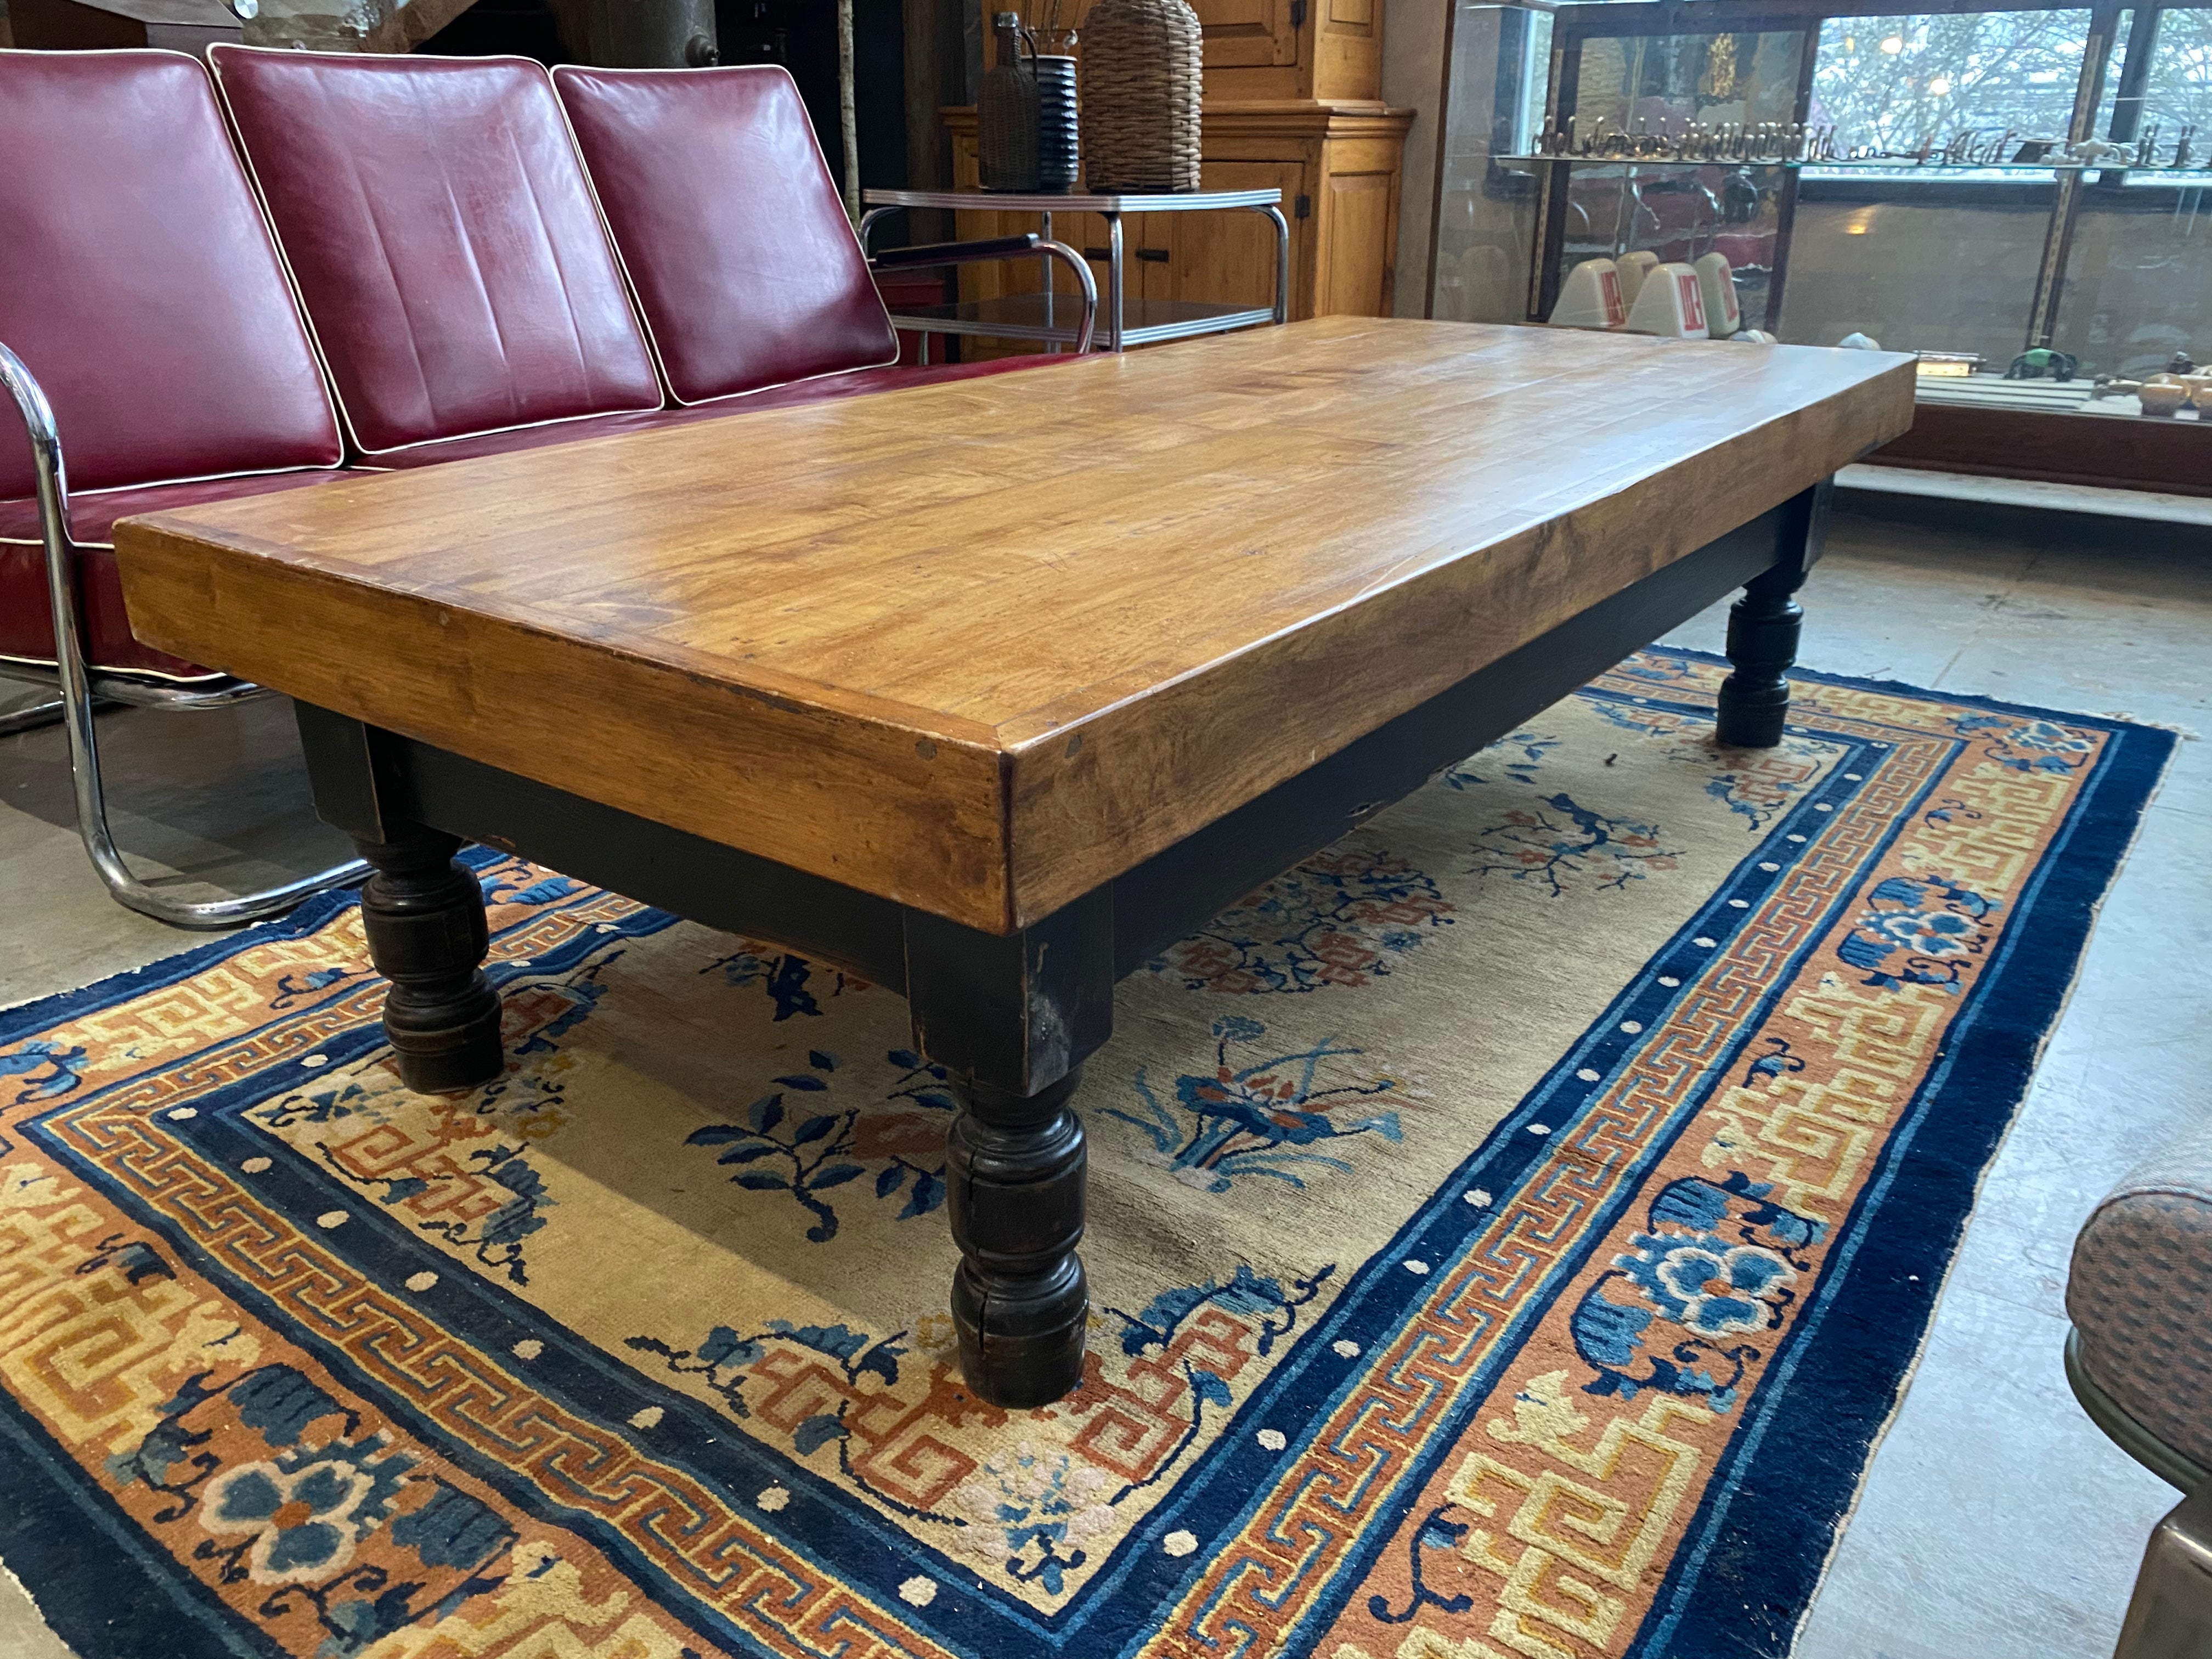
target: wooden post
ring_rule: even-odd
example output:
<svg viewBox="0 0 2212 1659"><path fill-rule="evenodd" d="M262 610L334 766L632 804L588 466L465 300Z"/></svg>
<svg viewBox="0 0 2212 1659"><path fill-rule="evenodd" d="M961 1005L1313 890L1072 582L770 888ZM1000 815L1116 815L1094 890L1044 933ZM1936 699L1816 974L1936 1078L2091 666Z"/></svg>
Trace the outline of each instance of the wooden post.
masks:
<svg viewBox="0 0 2212 1659"><path fill-rule="evenodd" d="M857 223L861 213L860 161L857 131L854 0L838 0L837 20L842 191L848 218Z"/></svg>

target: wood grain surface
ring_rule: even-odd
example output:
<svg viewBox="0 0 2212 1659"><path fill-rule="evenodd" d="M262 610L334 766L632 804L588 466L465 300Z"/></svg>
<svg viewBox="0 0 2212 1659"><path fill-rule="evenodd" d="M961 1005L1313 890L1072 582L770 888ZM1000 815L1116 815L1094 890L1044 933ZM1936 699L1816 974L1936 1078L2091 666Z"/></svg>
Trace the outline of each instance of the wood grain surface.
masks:
<svg viewBox="0 0 2212 1659"><path fill-rule="evenodd" d="M1832 473L1911 424L1912 369L1902 356L1335 317L1027 374L720 419L125 520L116 536L133 629L147 642L421 740L993 933L1030 923L1535 636Z"/></svg>

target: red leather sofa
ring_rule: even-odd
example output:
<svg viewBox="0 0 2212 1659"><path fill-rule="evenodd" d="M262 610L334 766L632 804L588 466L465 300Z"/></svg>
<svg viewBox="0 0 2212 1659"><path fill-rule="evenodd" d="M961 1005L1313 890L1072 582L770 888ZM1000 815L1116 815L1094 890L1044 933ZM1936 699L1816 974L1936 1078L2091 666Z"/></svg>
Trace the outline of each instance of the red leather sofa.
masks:
<svg viewBox="0 0 2212 1659"><path fill-rule="evenodd" d="M15 395L30 442L0 429L0 672L58 686L71 740L81 830L100 874L124 903L180 925L231 926L359 873L350 866L264 894L191 906L131 879L106 829L91 711L95 699L196 708L237 700L258 690L143 647L131 635L112 561L112 526L126 514L318 483L339 469L394 469L1080 359L1039 357L937 368L899 367L896 339L789 76L779 69L547 71L531 60L334 55L218 46L210 61L157 51L0 53L0 383ZM1012 239L893 252L878 267L1053 253L1090 278L1072 250Z"/></svg>

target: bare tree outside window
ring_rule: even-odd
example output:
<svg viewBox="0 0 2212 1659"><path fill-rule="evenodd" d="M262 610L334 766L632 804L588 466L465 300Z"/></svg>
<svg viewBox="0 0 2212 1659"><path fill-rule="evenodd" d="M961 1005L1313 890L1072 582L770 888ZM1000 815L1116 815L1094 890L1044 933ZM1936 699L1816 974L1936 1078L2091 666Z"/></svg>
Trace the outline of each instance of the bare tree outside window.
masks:
<svg viewBox="0 0 2212 1659"><path fill-rule="evenodd" d="M2198 136L2197 153L2201 160L2212 148L2212 9L2169 9L2161 15L2145 87L2142 120L2144 125L2158 124L2166 134L2177 134L2183 126L2195 125Z"/></svg>
<svg viewBox="0 0 2212 1659"><path fill-rule="evenodd" d="M2086 51L2091 13L2086 9L1831 19L1823 24L1814 76L1812 120L1836 125L1838 145L1906 153L1930 143L1938 149L1960 131L2010 130L2021 138L2064 139Z"/></svg>

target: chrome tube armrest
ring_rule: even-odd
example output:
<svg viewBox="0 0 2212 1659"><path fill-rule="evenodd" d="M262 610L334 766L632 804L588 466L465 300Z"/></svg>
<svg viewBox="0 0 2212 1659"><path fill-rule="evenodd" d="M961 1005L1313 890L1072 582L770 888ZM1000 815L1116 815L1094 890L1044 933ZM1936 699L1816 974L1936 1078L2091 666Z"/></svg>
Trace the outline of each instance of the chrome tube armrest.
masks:
<svg viewBox="0 0 2212 1659"><path fill-rule="evenodd" d="M93 693L82 653L76 596L76 552L68 520L66 471L56 416L42 386L17 354L0 341L0 380L13 398L27 430L33 462L34 486L55 653L57 678L65 706L84 706L88 726ZM80 816L84 805L80 787Z"/></svg>
<svg viewBox="0 0 2212 1659"><path fill-rule="evenodd" d="M879 270L982 262L1036 254L1042 251L1042 239L1034 233L955 242L918 245L884 250L869 257L872 268Z"/></svg>
<svg viewBox="0 0 2212 1659"><path fill-rule="evenodd" d="M286 911L316 891L361 881L369 872L358 860L262 892L199 902L184 902L150 887L132 875L112 840L106 817L94 721L96 690L85 661L77 595L76 555L66 510L69 492L58 423L45 391L17 354L0 342L0 380L12 398L29 433L58 680L70 757L72 783L79 832L88 857L111 894L125 907L173 926L204 928L231 927ZM213 706L252 694L258 688L240 686L191 699L191 706ZM185 704L185 696L161 699Z"/></svg>
<svg viewBox="0 0 2212 1659"><path fill-rule="evenodd" d="M872 272L1042 257L1058 260L1073 271L1080 291L1082 307L1075 351L1079 355L1091 350L1097 307L1097 286L1087 261L1072 246L1031 234L966 241L922 245L872 253L867 252L867 233L876 220L897 208L876 208L863 216L858 230L863 252Z"/></svg>
<svg viewBox="0 0 2212 1659"><path fill-rule="evenodd" d="M4 342L0 342L0 380L13 398L27 430L33 457L42 538L51 561L57 541L67 545L68 532L64 510L67 496L65 469L56 418L46 393L26 364Z"/></svg>

